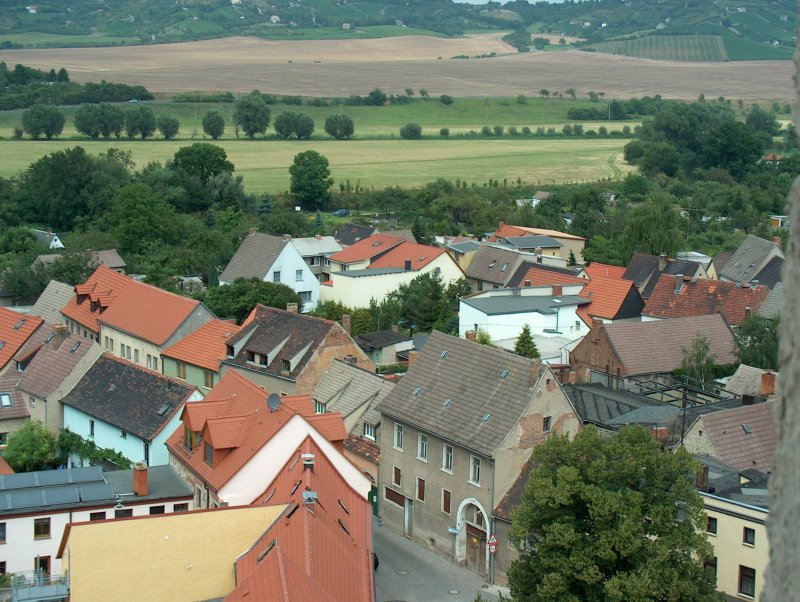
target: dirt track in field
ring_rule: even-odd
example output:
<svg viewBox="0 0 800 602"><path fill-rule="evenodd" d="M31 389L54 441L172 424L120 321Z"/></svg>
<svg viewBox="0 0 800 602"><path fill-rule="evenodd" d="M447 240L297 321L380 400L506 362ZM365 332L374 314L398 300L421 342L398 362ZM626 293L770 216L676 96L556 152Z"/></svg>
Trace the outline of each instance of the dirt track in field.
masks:
<svg viewBox="0 0 800 602"><path fill-rule="evenodd" d="M270 93L318 96L343 96L366 93L377 86L388 93L401 93L406 88L426 88L431 95L476 96L537 95L540 89L554 91L575 88L581 96L590 90L606 92L606 97L625 98L657 94L671 98L695 98L702 92L708 99L720 96L733 99L791 99L793 67L791 61L754 61L719 63L678 63L574 51L503 55L511 50L500 38L501 33L452 39L412 36L368 40L270 41L251 38L232 38L167 45L99 48L0 50L0 60L41 68L66 67L73 80L81 82L105 80L144 85L151 91L169 93L195 90L245 92L255 89ZM493 52L502 56L483 59L449 59L460 54L475 55Z"/></svg>

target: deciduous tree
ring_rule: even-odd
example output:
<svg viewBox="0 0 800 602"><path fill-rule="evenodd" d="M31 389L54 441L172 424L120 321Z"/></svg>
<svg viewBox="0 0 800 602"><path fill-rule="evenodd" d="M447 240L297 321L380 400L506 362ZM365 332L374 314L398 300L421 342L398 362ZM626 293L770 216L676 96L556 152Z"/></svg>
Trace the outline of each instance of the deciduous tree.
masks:
<svg viewBox="0 0 800 602"><path fill-rule="evenodd" d="M219 317L234 318L239 325L258 303L260 304L281 309L286 309L288 303L297 303L299 308L302 309L302 302L298 294L286 285L279 283L265 282L255 278L247 279L239 278L229 285L220 286L208 290L205 300L206 306Z"/></svg>
<svg viewBox="0 0 800 602"><path fill-rule="evenodd" d="M178 119L170 115L162 114L157 119L157 128L165 139L169 140L175 137L179 133L180 124Z"/></svg>
<svg viewBox="0 0 800 602"><path fill-rule="evenodd" d="M27 422L19 429L9 436L4 456L9 465L17 472L27 472L41 470L53 462L55 453L55 435L40 422L32 420Z"/></svg>
<svg viewBox="0 0 800 602"><path fill-rule="evenodd" d="M157 121L152 109L148 106L139 106L132 109L128 109L125 115L125 127L128 138L140 136L143 140L153 135L157 128Z"/></svg>
<svg viewBox="0 0 800 602"><path fill-rule="evenodd" d="M330 200L330 188L334 182L330 175L329 164L327 158L313 150L309 150L296 155L292 164L289 169L291 180L290 190L300 206L307 210L325 210Z"/></svg>
<svg viewBox="0 0 800 602"><path fill-rule="evenodd" d="M22 115L22 125L25 132L29 134L32 138L37 139L44 135L48 140L61 134L63 130L65 119L63 113L55 107L41 104L37 104L24 111Z"/></svg>
<svg viewBox="0 0 800 602"><path fill-rule="evenodd" d="M270 118L270 111L261 94L257 91L253 91L252 93L237 100L235 104L233 115L234 124L240 127L247 137L254 138L256 134L264 134L269 124Z"/></svg>
<svg viewBox="0 0 800 602"><path fill-rule="evenodd" d="M327 117L325 123L325 132L335 139L347 139L353 136L354 132L354 122L350 116L341 114L332 114Z"/></svg>
<svg viewBox="0 0 800 602"><path fill-rule="evenodd" d="M421 139L422 135L422 130L420 125L416 123L411 122L406 124L400 128L400 134L401 138L411 140Z"/></svg>
<svg viewBox="0 0 800 602"><path fill-rule="evenodd" d="M778 369L778 336L779 318L769 319L753 314L735 331L736 355L741 363L758 368L776 370Z"/></svg>
<svg viewBox="0 0 800 602"><path fill-rule="evenodd" d="M202 123L204 132L215 140L219 139L223 135L225 127L225 121L223 115L216 111L209 111L203 118Z"/></svg>
<svg viewBox="0 0 800 602"><path fill-rule="evenodd" d="M223 173L231 173L235 170L233 163L227 160L227 155L224 149L218 145L207 143L195 143L189 146L182 147L176 152L172 163L173 167L199 179L204 185L213 176Z"/></svg>

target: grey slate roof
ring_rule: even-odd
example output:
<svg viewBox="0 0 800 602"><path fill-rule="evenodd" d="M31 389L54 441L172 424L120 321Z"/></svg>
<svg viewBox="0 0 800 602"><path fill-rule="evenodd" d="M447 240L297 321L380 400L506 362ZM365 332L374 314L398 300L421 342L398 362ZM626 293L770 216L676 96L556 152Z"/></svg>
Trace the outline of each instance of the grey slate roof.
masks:
<svg viewBox="0 0 800 602"><path fill-rule="evenodd" d="M219 277L219 281L231 283L238 278L257 278L262 281L288 242L281 238L256 232L245 237L235 254Z"/></svg>
<svg viewBox="0 0 800 602"><path fill-rule="evenodd" d="M603 326L609 339L629 376L670 372L680 367L683 357L683 348L690 348L694 339L698 334L706 337L709 342L710 352L715 358L716 364L735 364L737 360L734 351L734 338L729 326L719 314L643 322L619 322Z"/></svg>
<svg viewBox="0 0 800 602"><path fill-rule="evenodd" d="M408 229L403 229L399 230L393 230L382 232L380 233L387 236L391 236L402 239L408 242L416 243L417 242L412 230Z"/></svg>
<svg viewBox="0 0 800 602"><path fill-rule="evenodd" d="M640 291L643 298L647 299L659 280L662 274L694 276L702 267L701 263L684 259L667 259L663 271L659 266L660 259L658 256L639 253L635 253L629 262L622 279L632 280Z"/></svg>
<svg viewBox="0 0 800 602"><path fill-rule="evenodd" d="M481 245L477 241L471 240L463 241L446 245L446 248L454 251L457 253L462 254L478 250Z"/></svg>
<svg viewBox="0 0 800 602"><path fill-rule="evenodd" d="M544 296L516 295L507 295L494 297L462 298L462 302L488 315L503 315L517 313L527 313L534 312L542 314L556 314L559 308L571 305L588 305L592 300L573 295L554 297L550 295Z"/></svg>
<svg viewBox="0 0 800 602"><path fill-rule="evenodd" d="M74 295L74 288L67 284L52 279L34 304L30 311L31 315L37 315L44 319L47 324L60 324L64 322L63 316L61 314L61 309L67 305Z"/></svg>
<svg viewBox="0 0 800 602"><path fill-rule="evenodd" d="M584 268L580 267L561 267L553 266L542 263L537 263L531 260L523 260L517 267L513 275L506 281L506 286L510 288L519 288L523 281L530 268L532 268L564 275L579 277Z"/></svg>
<svg viewBox="0 0 800 602"><path fill-rule="evenodd" d="M784 263L784 259L780 257L773 257L756 275L753 279L758 281L758 283L766 286L773 290L775 286L782 281L782 268Z"/></svg>
<svg viewBox="0 0 800 602"><path fill-rule="evenodd" d="M751 395L756 396L761 394L761 381L764 370L744 364L740 364L735 373L731 376L726 385L726 390L738 396L747 395Z"/></svg>
<svg viewBox="0 0 800 602"><path fill-rule="evenodd" d="M768 295L766 299L757 312L758 316L769 318L774 318L783 312L785 304L784 288L782 282L777 282Z"/></svg>
<svg viewBox="0 0 800 602"><path fill-rule="evenodd" d="M148 441L153 439L183 405L196 388L180 381L116 358L108 354L103 354L74 387L62 400L63 404L77 409L87 414Z"/></svg>
<svg viewBox="0 0 800 602"><path fill-rule="evenodd" d="M309 257L333 254L343 249L333 236L322 236L319 238L313 237L293 238L291 242L303 257Z"/></svg>
<svg viewBox="0 0 800 602"><path fill-rule="evenodd" d="M775 243L752 235L747 235L729 260L719 273L720 279L724 279L742 283L750 282L765 265L773 253L777 250L778 256L782 258L783 254L780 249Z"/></svg>
<svg viewBox="0 0 800 602"><path fill-rule="evenodd" d="M513 247L524 249L534 249L538 247L543 249L548 248L559 248L563 246L561 243L549 236L545 235L530 235L528 236L517 236L505 237L506 242Z"/></svg>
<svg viewBox="0 0 800 602"><path fill-rule="evenodd" d="M531 258L531 255L523 255L516 251L492 245L483 244L475 254L472 260L465 270L465 275L469 278L503 286L515 271L517 266L525 257Z"/></svg>
<svg viewBox="0 0 800 602"><path fill-rule="evenodd" d="M148 466L148 493L144 496L133 496L129 495L132 491L133 469L103 472L103 476L108 484L112 486L115 494L119 495L123 504L129 501L155 501L162 499L189 497L193 496L193 491L174 469L168 465Z"/></svg>
<svg viewBox="0 0 800 602"><path fill-rule="evenodd" d="M334 237L339 244L344 247L350 246L361 240L369 237L375 232L375 228L369 226L365 226L349 223L341 225L334 235Z"/></svg>
<svg viewBox="0 0 800 602"><path fill-rule="evenodd" d="M380 425L380 415L376 405L385 398L395 387L395 383L370 372L336 359L330 365L321 377L312 393L312 398L316 401L325 405L327 412L340 412L345 419L352 414L367 407L361 420L375 426Z"/></svg>
<svg viewBox="0 0 800 602"><path fill-rule="evenodd" d="M59 238L57 234L51 231L50 232L42 230L34 229L30 229L31 232L36 240L36 242L40 245L50 248L54 241ZM63 248L63 244L61 247Z"/></svg>
<svg viewBox="0 0 800 602"><path fill-rule="evenodd" d="M642 408L651 407L662 407L667 405L662 402L624 391L618 391L610 389L598 383L580 384L565 385L564 390L571 401L582 422L606 426L611 426L616 418Z"/></svg>
<svg viewBox="0 0 800 602"><path fill-rule="evenodd" d="M402 268L364 268L364 269L341 271L333 272L338 276L355 278L360 277L364 277L384 275L400 273L407 271Z"/></svg>
<svg viewBox="0 0 800 602"><path fill-rule="evenodd" d="M382 414L489 457L512 430L532 398L533 388L540 372L538 363L512 353L471 342L434 331L412 365L394 389L378 406Z"/></svg>
<svg viewBox="0 0 800 602"><path fill-rule="evenodd" d="M357 343L362 349L367 348L377 349L403 342L412 340L410 336L401 334L390 330L383 330L359 334L355 339Z"/></svg>

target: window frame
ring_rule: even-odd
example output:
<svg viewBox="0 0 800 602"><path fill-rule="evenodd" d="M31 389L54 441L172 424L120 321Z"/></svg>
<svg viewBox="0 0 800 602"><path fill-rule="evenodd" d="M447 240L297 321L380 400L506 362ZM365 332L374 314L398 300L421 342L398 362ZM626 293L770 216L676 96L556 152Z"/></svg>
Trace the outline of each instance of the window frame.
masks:
<svg viewBox="0 0 800 602"><path fill-rule="evenodd" d="M95 512L91 512L89 516L89 521L94 521L105 520L106 518L106 512L104 511L97 511Z"/></svg>
<svg viewBox="0 0 800 602"><path fill-rule="evenodd" d="M214 463L214 451L213 447L207 440L204 444L204 462L208 465L213 467Z"/></svg>
<svg viewBox="0 0 800 602"><path fill-rule="evenodd" d="M393 443L394 449L400 451L404 451L403 444L404 446L404 428L402 424L395 422L394 425L394 438Z"/></svg>
<svg viewBox="0 0 800 602"><path fill-rule="evenodd" d="M34 540L51 539L51 521L50 517L45 517L41 518L35 518L33 528L34 526Z"/></svg>
<svg viewBox="0 0 800 602"><path fill-rule="evenodd" d="M441 470L449 474L453 474L453 446L448 444L443 444L442 453L442 465Z"/></svg>
<svg viewBox="0 0 800 602"><path fill-rule="evenodd" d="M718 521L717 517L707 516L706 532L707 534L716 536L718 531Z"/></svg>
<svg viewBox="0 0 800 602"><path fill-rule="evenodd" d="M441 498L441 510L444 514L451 515L452 513L452 492L448 490L443 488ZM445 505L445 501L447 502Z"/></svg>
<svg viewBox="0 0 800 602"><path fill-rule="evenodd" d="M751 598L755 598L756 584L756 570L750 567L739 565L737 589L737 593ZM746 579L748 584L752 586L746 592L744 586Z"/></svg>
<svg viewBox="0 0 800 602"><path fill-rule="evenodd" d="M397 487L401 487L402 479L402 469L395 465L392 472L392 484Z"/></svg>
<svg viewBox="0 0 800 602"><path fill-rule="evenodd" d="M480 487L481 471L481 458L475 455L471 455L470 458L468 481L471 484L475 486ZM476 475L477 472L477 479L474 478Z"/></svg>
<svg viewBox="0 0 800 602"><path fill-rule="evenodd" d="M7 533L6 526L6 522L4 521L0 523L0 544L5 544L6 542Z"/></svg>
<svg viewBox="0 0 800 602"><path fill-rule="evenodd" d="M186 380L186 364L181 361L176 361L176 377L182 380Z"/></svg>
<svg viewBox="0 0 800 602"><path fill-rule="evenodd" d="M428 438L427 434L422 433L418 433L417 459L426 463L428 462Z"/></svg>
<svg viewBox="0 0 800 602"><path fill-rule="evenodd" d="M416 482L417 480L416 487L416 499L424 504L426 495L426 480L420 477L417 477Z"/></svg>
<svg viewBox="0 0 800 602"><path fill-rule="evenodd" d="M295 282L302 282L303 280L303 270L301 269L296 269L295 272Z"/></svg>
<svg viewBox="0 0 800 602"><path fill-rule="evenodd" d="M188 512L189 510L189 503L187 502L184 502L180 503L175 503L173 506L173 512Z"/></svg>
<svg viewBox="0 0 800 602"><path fill-rule="evenodd" d="M88 427L88 435L91 439L95 438L95 420L90 418L89 420Z"/></svg>
<svg viewBox="0 0 800 602"><path fill-rule="evenodd" d="M742 543L747 546L755 546L756 536L755 529L751 527L744 526L742 534Z"/></svg>
<svg viewBox="0 0 800 602"><path fill-rule="evenodd" d="M545 416L543 419L543 431L544 433L548 433L551 431L552 427L552 416Z"/></svg>
<svg viewBox="0 0 800 602"><path fill-rule="evenodd" d="M376 441L376 430L374 425L364 422L363 425L363 437L372 441Z"/></svg>
<svg viewBox="0 0 800 602"><path fill-rule="evenodd" d="M280 283L281 281L281 271L279 270L274 270L272 274L273 278L273 283Z"/></svg>

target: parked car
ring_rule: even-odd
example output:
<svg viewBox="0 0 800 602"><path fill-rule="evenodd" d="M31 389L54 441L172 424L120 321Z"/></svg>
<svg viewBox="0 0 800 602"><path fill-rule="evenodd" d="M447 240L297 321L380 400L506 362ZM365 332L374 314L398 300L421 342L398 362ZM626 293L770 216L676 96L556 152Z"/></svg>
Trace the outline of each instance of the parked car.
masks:
<svg viewBox="0 0 800 602"><path fill-rule="evenodd" d="M350 211L344 207L333 212L332 215L338 217L343 217L348 216L350 215Z"/></svg>

